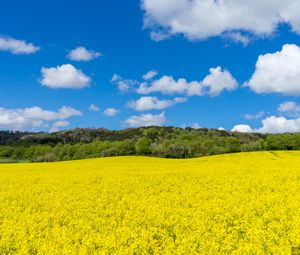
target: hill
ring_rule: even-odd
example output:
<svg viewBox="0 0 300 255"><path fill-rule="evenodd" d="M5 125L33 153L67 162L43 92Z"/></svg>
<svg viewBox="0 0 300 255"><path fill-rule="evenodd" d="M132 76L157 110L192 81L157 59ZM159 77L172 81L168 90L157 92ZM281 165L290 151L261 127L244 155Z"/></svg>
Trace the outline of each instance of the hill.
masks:
<svg viewBox="0 0 300 255"><path fill-rule="evenodd" d="M167 127L144 127L140 128L119 130L95 129L76 129L52 133L36 133L0 131L0 159L19 160L26 160L34 162L51 161L62 161L66 160L113 156L140 155L168 158L189 158L227 153L269 150L300 150L300 134L281 134L275 135L267 134L243 133L201 128L202 129Z"/></svg>

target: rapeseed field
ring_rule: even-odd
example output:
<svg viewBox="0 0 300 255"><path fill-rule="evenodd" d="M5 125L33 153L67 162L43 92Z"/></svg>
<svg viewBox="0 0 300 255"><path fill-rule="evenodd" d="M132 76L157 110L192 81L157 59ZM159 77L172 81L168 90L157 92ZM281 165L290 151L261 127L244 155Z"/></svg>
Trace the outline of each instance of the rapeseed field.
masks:
<svg viewBox="0 0 300 255"><path fill-rule="evenodd" d="M259 152L222 155L195 159L177 160L137 157L104 158L69 162L26 164L0 164L0 254L55 254L59 255L78 254L291 254L291 247L300 247L300 152Z"/></svg>

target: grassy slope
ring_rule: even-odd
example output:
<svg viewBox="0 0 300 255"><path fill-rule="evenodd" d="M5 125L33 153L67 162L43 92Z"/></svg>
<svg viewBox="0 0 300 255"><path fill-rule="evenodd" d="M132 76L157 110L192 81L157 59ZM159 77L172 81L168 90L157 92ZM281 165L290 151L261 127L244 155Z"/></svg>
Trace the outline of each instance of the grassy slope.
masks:
<svg viewBox="0 0 300 255"><path fill-rule="evenodd" d="M203 254L289 254L291 246L300 246L300 152L258 152L221 155L196 159L177 160L137 157L106 158L54 163L24 164L0 164L0 254L11 253L68 254L130 254L135 253L174 254L192 254L196 252Z"/></svg>

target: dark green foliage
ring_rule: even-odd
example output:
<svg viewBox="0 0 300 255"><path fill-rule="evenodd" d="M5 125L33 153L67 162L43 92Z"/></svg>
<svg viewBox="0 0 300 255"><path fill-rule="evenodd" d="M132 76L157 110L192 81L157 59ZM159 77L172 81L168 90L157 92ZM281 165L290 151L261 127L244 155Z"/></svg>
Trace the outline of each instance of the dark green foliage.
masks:
<svg viewBox="0 0 300 255"><path fill-rule="evenodd" d="M227 153L246 151L275 150L300 150L300 134L289 134L267 135L260 134L231 132L220 130L202 128L198 129L188 128L184 129L172 127L142 127L144 128L126 129L118 131L112 131L105 129L77 129L53 133L39 133L17 132L0 131L0 159L27 160L34 162L71 160L88 158L130 155L145 155L158 157L175 158L188 158Z"/></svg>
<svg viewBox="0 0 300 255"><path fill-rule="evenodd" d="M240 152L241 150L241 144L239 140L237 138L233 137L229 137L226 141L226 147L225 145L226 151L227 152L232 153L236 152Z"/></svg>
<svg viewBox="0 0 300 255"><path fill-rule="evenodd" d="M269 135L265 140L264 144L264 148L267 150L276 150L274 149L283 150L299 150L300 148L300 134L282 134L278 135Z"/></svg>
<svg viewBox="0 0 300 255"><path fill-rule="evenodd" d="M142 137L138 139L137 140L135 144L135 150L138 155L147 155L151 154L151 141L150 139L145 137Z"/></svg>

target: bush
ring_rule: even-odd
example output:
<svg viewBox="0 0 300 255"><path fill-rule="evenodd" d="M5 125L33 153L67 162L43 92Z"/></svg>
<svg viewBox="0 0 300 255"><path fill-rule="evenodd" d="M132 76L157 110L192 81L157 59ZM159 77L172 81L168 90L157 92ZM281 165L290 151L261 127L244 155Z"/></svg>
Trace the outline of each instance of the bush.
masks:
<svg viewBox="0 0 300 255"><path fill-rule="evenodd" d="M53 162L57 161L57 157L55 153L51 152L50 153L46 153L45 155L38 156L35 161L38 162Z"/></svg>

